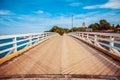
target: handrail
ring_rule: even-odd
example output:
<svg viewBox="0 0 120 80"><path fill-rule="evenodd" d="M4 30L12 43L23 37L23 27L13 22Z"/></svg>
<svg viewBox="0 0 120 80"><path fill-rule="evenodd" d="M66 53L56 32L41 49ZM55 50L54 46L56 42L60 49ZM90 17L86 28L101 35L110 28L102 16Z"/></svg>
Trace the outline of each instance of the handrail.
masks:
<svg viewBox="0 0 120 80"><path fill-rule="evenodd" d="M10 35L6 35L0 36L0 53L0 58L4 57L4 56L7 56L8 52L10 55L10 52L16 52L24 48L25 48L26 44L27 45L29 46L34 44L44 39L51 37L55 35L57 35L57 33L53 32L44 32L42 33L37 33L23 34ZM21 48L21 49L18 48L22 47ZM5 55L3 56L1 56L1 55Z"/></svg>
<svg viewBox="0 0 120 80"><path fill-rule="evenodd" d="M89 43L94 45L99 46L108 50L109 51L113 51L111 52L116 53L120 55L120 38L120 34L116 33L107 33L93 32L70 32L72 33L67 33L70 35L76 37L85 41ZM119 46L114 45L116 44L119 45ZM119 40L117 40L118 38ZM92 37L94 38L91 38Z"/></svg>

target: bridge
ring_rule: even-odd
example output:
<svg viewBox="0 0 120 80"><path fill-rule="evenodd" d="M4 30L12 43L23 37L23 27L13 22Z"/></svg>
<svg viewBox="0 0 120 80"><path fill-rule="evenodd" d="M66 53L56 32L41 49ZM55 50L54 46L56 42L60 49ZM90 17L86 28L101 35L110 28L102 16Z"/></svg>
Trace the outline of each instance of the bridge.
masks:
<svg viewBox="0 0 120 80"><path fill-rule="evenodd" d="M114 80L119 80L120 78L120 34L99 33L87 32L72 32L61 36L56 33L50 32L46 32L42 33L28 34L12 35L0 36L0 57L1 55L0 62L0 79L11 79L16 78L14 79L21 78L63 78L76 78L93 79L98 80L96 79L105 80L109 80L107 79Z"/></svg>

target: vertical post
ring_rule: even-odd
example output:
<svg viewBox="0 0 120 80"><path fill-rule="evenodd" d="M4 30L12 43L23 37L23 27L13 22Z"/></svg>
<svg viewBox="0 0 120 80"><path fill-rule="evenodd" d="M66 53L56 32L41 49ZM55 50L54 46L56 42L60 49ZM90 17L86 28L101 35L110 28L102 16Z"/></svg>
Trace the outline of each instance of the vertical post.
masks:
<svg viewBox="0 0 120 80"><path fill-rule="evenodd" d="M112 36L110 36L110 48L111 52L114 47L114 37Z"/></svg>
<svg viewBox="0 0 120 80"><path fill-rule="evenodd" d="M76 32L77 37L78 36L78 32Z"/></svg>
<svg viewBox="0 0 120 80"><path fill-rule="evenodd" d="M45 33L41 34L42 40L44 39L44 34Z"/></svg>
<svg viewBox="0 0 120 80"><path fill-rule="evenodd" d="M80 37L82 37L82 33L80 33Z"/></svg>
<svg viewBox="0 0 120 80"><path fill-rule="evenodd" d="M44 38L46 38L47 34L45 32L44 34Z"/></svg>
<svg viewBox="0 0 120 80"><path fill-rule="evenodd" d="M78 36L80 36L80 33L78 31Z"/></svg>
<svg viewBox="0 0 120 80"><path fill-rule="evenodd" d="M89 40L89 34L87 32L87 40Z"/></svg>
<svg viewBox="0 0 120 80"><path fill-rule="evenodd" d="M15 47L14 52L17 52L17 40L16 35L13 39L14 44L13 45L14 49Z"/></svg>
<svg viewBox="0 0 120 80"><path fill-rule="evenodd" d="M44 31L43 35L43 39L47 38L46 37L46 33Z"/></svg>
<svg viewBox="0 0 120 80"><path fill-rule="evenodd" d="M49 37L49 33L47 33L47 37Z"/></svg>
<svg viewBox="0 0 120 80"><path fill-rule="evenodd" d="M82 38L84 38L84 33L82 33Z"/></svg>
<svg viewBox="0 0 120 80"><path fill-rule="evenodd" d="M46 37L50 36L48 35L50 34L46 33Z"/></svg>
<svg viewBox="0 0 120 80"><path fill-rule="evenodd" d="M78 38L79 36L79 31L77 34Z"/></svg>
<svg viewBox="0 0 120 80"><path fill-rule="evenodd" d="M94 38L94 44L97 44L97 35L95 33Z"/></svg>
<svg viewBox="0 0 120 80"><path fill-rule="evenodd" d="M32 35L29 35L29 45L32 45Z"/></svg>
<svg viewBox="0 0 120 80"><path fill-rule="evenodd" d="M41 41L40 40L40 34L38 34L37 37L38 37L38 41L37 42Z"/></svg>

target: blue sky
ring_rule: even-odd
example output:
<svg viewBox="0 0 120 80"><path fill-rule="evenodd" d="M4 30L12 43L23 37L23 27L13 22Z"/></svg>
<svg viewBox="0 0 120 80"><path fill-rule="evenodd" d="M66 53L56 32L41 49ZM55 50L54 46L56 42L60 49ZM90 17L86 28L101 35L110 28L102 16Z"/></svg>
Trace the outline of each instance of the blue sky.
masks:
<svg viewBox="0 0 120 80"><path fill-rule="evenodd" d="M71 14L74 15L74 26L79 27L81 26L84 21L88 27L91 23L99 22L100 19L105 19L112 24L120 24L120 0L80 0L0 0L0 35L7 34L13 34L28 33L43 32L41 31L49 30L52 26L57 25L61 27L71 28Z"/></svg>

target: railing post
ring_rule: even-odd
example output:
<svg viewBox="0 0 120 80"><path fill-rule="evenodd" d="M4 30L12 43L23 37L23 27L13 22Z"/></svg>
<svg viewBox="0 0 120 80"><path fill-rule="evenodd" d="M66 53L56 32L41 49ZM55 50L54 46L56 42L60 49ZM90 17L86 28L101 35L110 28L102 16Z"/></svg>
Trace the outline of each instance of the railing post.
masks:
<svg viewBox="0 0 120 80"><path fill-rule="evenodd" d="M29 35L29 45L32 45L32 35Z"/></svg>
<svg viewBox="0 0 120 80"><path fill-rule="evenodd" d="M110 48L111 52L114 47L114 37L112 36L110 36Z"/></svg>
<svg viewBox="0 0 120 80"><path fill-rule="evenodd" d="M46 33L44 31L43 35L43 39L47 38L46 37Z"/></svg>
<svg viewBox="0 0 120 80"><path fill-rule="evenodd" d="M41 34L42 40L44 39L44 34L45 33Z"/></svg>
<svg viewBox="0 0 120 80"><path fill-rule="evenodd" d="M94 44L97 44L97 35L95 33L94 38Z"/></svg>
<svg viewBox="0 0 120 80"><path fill-rule="evenodd" d="M78 31L78 35L79 37L79 33Z"/></svg>
<svg viewBox="0 0 120 80"><path fill-rule="evenodd" d="M41 41L40 40L40 34L38 34L37 37L38 37L38 41L37 42Z"/></svg>
<svg viewBox="0 0 120 80"><path fill-rule="evenodd" d="M47 33L47 36L50 36L50 33Z"/></svg>
<svg viewBox="0 0 120 80"><path fill-rule="evenodd" d="M79 33L77 31L77 36L79 36Z"/></svg>
<svg viewBox="0 0 120 80"><path fill-rule="evenodd" d="M46 37L46 33L44 33L44 40Z"/></svg>
<svg viewBox="0 0 120 80"><path fill-rule="evenodd" d="M46 33L46 37L50 36L48 35L50 34Z"/></svg>
<svg viewBox="0 0 120 80"><path fill-rule="evenodd" d="M84 33L82 33L82 38L84 38Z"/></svg>
<svg viewBox="0 0 120 80"><path fill-rule="evenodd" d="M76 31L76 37L78 35Z"/></svg>
<svg viewBox="0 0 120 80"><path fill-rule="evenodd" d="M82 33L80 33L80 37L82 37Z"/></svg>
<svg viewBox="0 0 120 80"><path fill-rule="evenodd" d="M13 39L14 44L13 45L14 49L15 47L14 52L17 52L17 40L16 35Z"/></svg>
<svg viewBox="0 0 120 80"><path fill-rule="evenodd" d="M87 41L89 38L89 34L87 32Z"/></svg>

